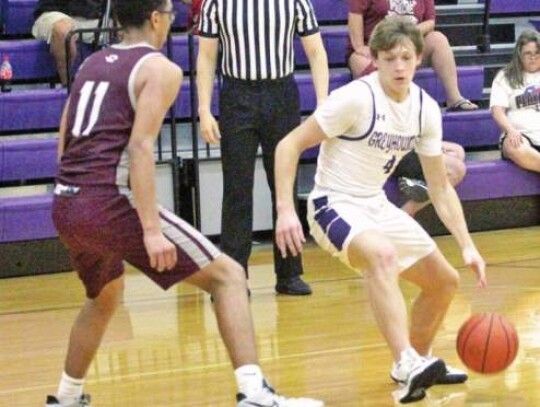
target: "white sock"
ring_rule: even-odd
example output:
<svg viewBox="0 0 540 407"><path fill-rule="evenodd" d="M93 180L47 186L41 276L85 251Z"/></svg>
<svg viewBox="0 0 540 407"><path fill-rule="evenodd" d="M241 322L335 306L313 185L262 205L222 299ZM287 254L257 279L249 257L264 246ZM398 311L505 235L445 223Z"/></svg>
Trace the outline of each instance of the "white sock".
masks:
<svg viewBox="0 0 540 407"><path fill-rule="evenodd" d="M63 371L57 394L57 398L60 402L62 404L68 405L80 399L83 393L83 389L84 379L80 379L72 378Z"/></svg>
<svg viewBox="0 0 540 407"><path fill-rule="evenodd" d="M261 369L258 365L251 364L249 365L244 365L238 368L234 371L236 379L239 392L243 394L248 397L254 396L262 390L263 382L263 377Z"/></svg>

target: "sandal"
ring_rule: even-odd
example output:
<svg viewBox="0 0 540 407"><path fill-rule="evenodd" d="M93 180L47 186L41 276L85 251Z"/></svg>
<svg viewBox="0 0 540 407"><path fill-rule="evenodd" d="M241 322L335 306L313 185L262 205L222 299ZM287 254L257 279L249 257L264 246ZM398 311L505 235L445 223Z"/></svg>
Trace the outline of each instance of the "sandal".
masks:
<svg viewBox="0 0 540 407"><path fill-rule="evenodd" d="M455 112L468 111L477 110L478 106L469 100L465 98L463 98L447 108L446 111L451 112Z"/></svg>

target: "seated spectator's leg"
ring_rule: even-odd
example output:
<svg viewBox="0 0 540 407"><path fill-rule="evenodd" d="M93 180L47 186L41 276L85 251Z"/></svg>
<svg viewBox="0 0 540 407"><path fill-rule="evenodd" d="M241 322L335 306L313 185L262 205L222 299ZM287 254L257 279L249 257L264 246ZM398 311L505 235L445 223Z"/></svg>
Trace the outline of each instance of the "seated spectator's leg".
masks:
<svg viewBox="0 0 540 407"><path fill-rule="evenodd" d="M519 166L527 170L538 172L540 172L540 154L539 147L535 148L525 137L522 137L522 142L517 146L510 142L509 138L504 139L502 147L504 156L511 160Z"/></svg>
<svg viewBox="0 0 540 407"><path fill-rule="evenodd" d="M466 166L464 162L465 158L465 152L462 146L458 144L449 142L443 142L443 150L446 168L447 176L451 184L454 186L458 185L464 178L466 173Z"/></svg>
<svg viewBox="0 0 540 407"><path fill-rule="evenodd" d="M72 37L72 40L70 44L70 55L69 66L66 62L66 58L65 41L68 34L71 30L75 29L74 21L70 18L66 18L58 21L53 25L52 30L50 44L50 50L54 57L57 67L58 72L62 85L67 85L67 71L75 57L77 51L75 41L75 37Z"/></svg>
<svg viewBox="0 0 540 407"><path fill-rule="evenodd" d="M348 65L351 71L353 79L355 79L359 77L364 76L376 70L375 66L374 66L372 58L361 54L356 53L352 53L349 57L348 61Z"/></svg>
<svg viewBox="0 0 540 407"><path fill-rule="evenodd" d="M459 103L465 99L461 94L458 85L456 62L450 45L445 35L437 31L429 32L424 38L425 42L423 65L427 65L432 67L443 84L447 97L447 107L459 105L459 110L471 110L476 109L479 107L472 103Z"/></svg>

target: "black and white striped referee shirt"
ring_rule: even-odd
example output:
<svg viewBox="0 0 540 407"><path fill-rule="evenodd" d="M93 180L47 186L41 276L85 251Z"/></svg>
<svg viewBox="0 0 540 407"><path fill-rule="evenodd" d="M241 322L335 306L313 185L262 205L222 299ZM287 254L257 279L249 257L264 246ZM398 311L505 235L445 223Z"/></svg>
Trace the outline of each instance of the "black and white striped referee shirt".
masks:
<svg viewBox="0 0 540 407"><path fill-rule="evenodd" d="M219 38L222 50L222 55L221 67L223 75L239 79L250 80L273 79L282 78L294 72L294 54L293 39L296 32L301 36L307 36L318 32L319 28L312 5L310 0L204 0L202 6L199 25L199 34L204 37Z"/></svg>

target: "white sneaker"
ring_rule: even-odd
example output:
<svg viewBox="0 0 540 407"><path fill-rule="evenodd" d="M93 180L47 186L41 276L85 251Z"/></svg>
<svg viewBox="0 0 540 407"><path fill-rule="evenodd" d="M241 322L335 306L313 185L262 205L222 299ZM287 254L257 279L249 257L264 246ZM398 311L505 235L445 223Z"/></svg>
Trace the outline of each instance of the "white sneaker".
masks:
<svg viewBox="0 0 540 407"><path fill-rule="evenodd" d="M45 407L90 407L91 396L87 394L83 394L80 398L80 399L71 404L67 405L62 405L55 396L48 395L47 398Z"/></svg>
<svg viewBox="0 0 540 407"><path fill-rule="evenodd" d="M286 398L275 393L275 391L263 380L263 389L256 395L248 398L242 393L237 394L237 407L324 407L324 402L319 400L304 398Z"/></svg>
<svg viewBox="0 0 540 407"><path fill-rule="evenodd" d="M428 359L417 356L415 357L403 357L399 363L394 365L391 374L392 379L397 382L402 386L398 396L400 403L409 403L418 401L424 398L426 394L425 390L434 385L446 375L446 365L441 359L433 358Z"/></svg>

